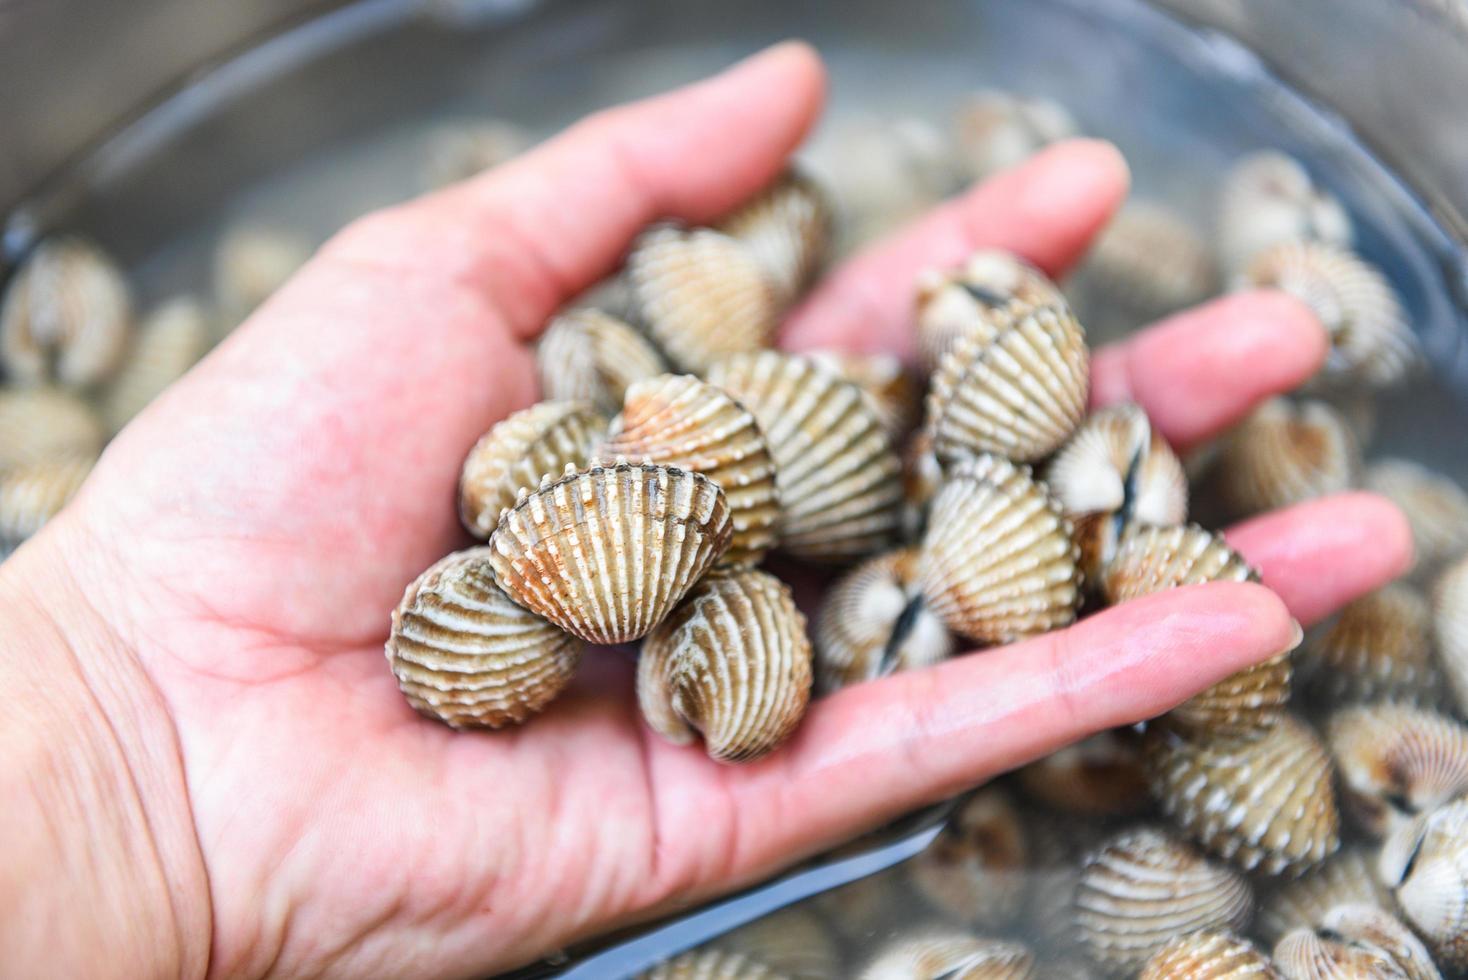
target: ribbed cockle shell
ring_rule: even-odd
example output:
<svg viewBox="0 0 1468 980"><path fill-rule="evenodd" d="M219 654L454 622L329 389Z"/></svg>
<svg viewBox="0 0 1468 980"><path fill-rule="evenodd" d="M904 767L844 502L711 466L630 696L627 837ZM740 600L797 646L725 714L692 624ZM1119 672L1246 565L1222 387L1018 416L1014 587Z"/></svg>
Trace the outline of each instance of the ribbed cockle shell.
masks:
<svg viewBox="0 0 1468 980"><path fill-rule="evenodd" d="M1437 639L1441 665L1453 690L1460 711L1468 711L1468 553L1439 577L1433 591L1434 631Z"/></svg>
<svg viewBox="0 0 1468 980"><path fill-rule="evenodd" d="M685 953L640 974L637 980L793 980L761 963L742 954L712 949Z"/></svg>
<svg viewBox="0 0 1468 980"><path fill-rule="evenodd" d="M1298 878L1278 883L1262 897L1254 930L1271 946L1288 933L1300 928L1312 930L1320 926L1328 912L1340 905L1370 905L1385 909L1391 905L1391 894L1377 878L1375 851L1359 845L1345 847L1318 866Z"/></svg>
<svg viewBox="0 0 1468 980"><path fill-rule="evenodd" d="M1177 937L1148 959L1137 980L1253 980L1279 980L1280 976L1269 957L1247 940L1231 932L1210 930Z"/></svg>
<svg viewBox="0 0 1468 980"><path fill-rule="evenodd" d="M522 722L548 705L571 680L584 647L582 642L511 601L495 583L487 546L450 555L429 568L410 585L392 617L392 628L386 647L387 659L403 693L416 710L456 728L481 727L497 728Z"/></svg>
<svg viewBox="0 0 1468 980"><path fill-rule="evenodd" d="M1020 769L1016 777L1027 794L1060 811L1101 817L1134 814L1149 806L1148 787L1144 767L1134 739L1117 732L1102 732L1053 753Z"/></svg>
<svg viewBox="0 0 1468 980"><path fill-rule="evenodd" d="M988 786L976 791L961 805L942 832L923 852L908 862L908 874L915 890L946 916L986 931L998 930L1010 925L1022 910L1028 889L1028 848L1024 819L1007 792L999 786Z"/></svg>
<svg viewBox="0 0 1468 980"><path fill-rule="evenodd" d="M659 348L681 369L701 373L722 357L766 347L773 334L782 305L779 291L751 250L736 238L708 228L687 229L661 224L642 234L628 259L627 272L641 319Z"/></svg>
<svg viewBox="0 0 1468 980"><path fill-rule="evenodd" d="M1435 712L1398 705L1376 704L1343 709L1331 717L1326 737L1340 777L1343 804L1369 834L1379 838L1415 817L1468 792L1468 728L1451 718Z"/></svg>
<svg viewBox="0 0 1468 980"><path fill-rule="evenodd" d="M758 196L718 222L715 228L744 245L772 284L779 304L784 307L793 302L820 269L829 249L833 212L825 193L809 176L791 169Z"/></svg>
<svg viewBox="0 0 1468 980"><path fill-rule="evenodd" d="M1450 478L1414 461L1396 458L1384 458L1372 462L1365 471L1363 485L1367 490L1384 495L1399 507L1411 526L1417 565L1430 567L1468 551L1468 493Z"/></svg>
<svg viewBox="0 0 1468 980"><path fill-rule="evenodd" d="M1353 942L1323 929L1317 930L1299 929L1283 937L1275 946L1274 955L1277 966L1286 980L1406 980L1406 975L1385 952L1370 945Z"/></svg>
<svg viewBox="0 0 1468 980"><path fill-rule="evenodd" d="M1343 247L1349 246L1353 237L1350 218L1336 197L1314 183L1305 168L1296 160L1280 152L1267 150L1249 154L1236 162L1224 180L1219 213L1218 231L1223 259L1230 270L1243 269L1254 256L1276 245L1292 242L1316 241Z"/></svg>
<svg viewBox="0 0 1468 980"><path fill-rule="evenodd" d="M792 980L837 980L841 972L841 950L830 926L815 912L804 906L795 906L776 911L713 941L715 948L745 956L778 971Z"/></svg>
<svg viewBox="0 0 1468 980"><path fill-rule="evenodd" d="M949 657L956 646L942 621L928 608L917 586L918 551L909 547L869 559L838 580L825 595L814 629L817 686L824 693L901 670L925 667Z"/></svg>
<svg viewBox="0 0 1468 980"><path fill-rule="evenodd" d="M734 530L730 547L721 563L752 567L775 545L780 509L775 461L764 435L753 414L722 389L691 376L666 374L633 383L627 390L621 414L614 419L606 439L592 455L595 461L606 465L620 457L664 464L703 474L720 486L724 493Z"/></svg>
<svg viewBox="0 0 1468 980"><path fill-rule="evenodd" d="M1429 943L1441 963L1459 971L1468 968L1468 798L1457 800L1419 817L1394 831L1381 848L1378 871L1383 881L1392 889L1404 919Z"/></svg>
<svg viewBox="0 0 1468 980"><path fill-rule="evenodd" d="M1076 925L1086 948L1094 960L1116 974L1136 971L1175 938L1204 930L1242 930L1252 913L1253 899L1249 884L1240 874L1210 861L1191 846L1159 830L1145 827L1129 830L1114 837L1087 859L1075 897Z"/></svg>
<svg viewBox="0 0 1468 980"><path fill-rule="evenodd" d="M1217 293L1220 284L1216 261L1206 241L1178 213L1156 202L1130 202L1117 213L1096 240L1077 275L1087 287L1091 302L1124 312L1135 322L1144 322L1173 313Z"/></svg>
<svg viewBox="0 0 1468 980"><path fill-rule="evenodd" d="M1374 904L1340 905L1326 914L1321 923L1322 931L1333 937L1339 937L1350 944L1382 951L1408 980L1441 980L1441 974L1424 944L1393 914Z"/></svg>
<svg viewBox="0 0 1468 980"><path fill-rule="evenodd" d="M587 402L599 413L612 415L620 410L627 389L632 383L661 374L666 370L661 354L635 329L616 317L596 309L574 309L561 314L551 320L537 345L536 356L542 398L546 400Z"/></svg>
<svg viewBox="0 0 1468 980"><path fill-rule="evenodd" d="M900 939L892 943L873 960L859 976L861 980L1033 980L1033 954L1021 944L1005 940L980 938L959 934L936 934Z"/></svg>
<svg viewBox="0 0 1468 980"><path fill-rule="evenodd" d="M901 465L883 426L858 387L804 357L771 351L735 356L713 366L706 380L726 390L755 415L775 458L781 506L780 543L783 549L806 560L845 561L885 548L895 540L900 515Z"/></svg>
<svg viewBox="0 0 1468 980"><path fill-rule="evenodd" d="M806 354L815 362L854 384L860 389L896 446L916 425L922 409L922 393L916 380L908 373L899 359L889 354L863 354L829 351L813 351Z"/></svg>
<svg viewBox="0 0 1468 980"><path fill-rule="evenodd" d="M662 621L727 549L733 531L728 506L720 487L702 475L657 464L620 464L570 473L552 484L548 477L534 493L522 492L516 506L505 511L489 541L496 580L513 600L582 639L599 644L625 643L643 636Z"/></svg>
<svg viewBox="0 0 1468 980"><path fill-rule="evenodd" d="M471 449L464 462L459 483L459 514L466 529L477 538L487 539L495 529L503 510L514 505L520 490L536 488L544 478L561 476L566 466L584 467L606 430L607 421L582 402L542 402L507 417L489 430Z"/></svg>
<svg viewBox="0 0 1468 980"><path fill-rule="evenodd" d="M963 266L948 272L932 269L921 272L917 284L916 307L918 357L924 372L931 374L962 337L971 336L980 344L989 344L1021 314L1039 306L1064 307L1067 302L1058 287L1043 273L1011 252L995 249L981 249L971 254Z"/></svg>
<svg viewBox="0 0 1468 980"><path fill-rule="evenodd" d="M1228 506L1241 516L1285 507L1350 488L1359 480L1361 465L1359 447L1344 420L1324 402L1311 400L1296 403L1279 397L1265 403L1236 428L1227 440L1217 466L1220 490Z"/></svg>
<svg viewBox="0 0 1468 980"><path fill-rule="evenodd" d="M1322 704L1331 705L1385 701L1433 707L1442 702L1445 684L1434 653L1431 610L1425 598L1409 585L1396 582L1345 605L1334 621L1311 637L1302 657L1309 670L1308 686Z"/></svg>
<svg viewBox="0 0 1468 980"><path fill-rule="evenodd" d="M0 362L11 379L30 384L54 381L70 387L85 387L105 379L116 369L126 349L132 324L131 292L120 269L98 246L82 238L65 237L42 242L20 267L6 289L0 311Z"/></svg>
<svg viewBox="0 0 1468 980"><path fill-rule="evenodd" d="M805 632L806 618L796 609L789 588L771 576L756 569L715 573L699 583L673 613L647 637L638 663L638 697L645 719L657 732L676 744L685 744L701 733L708 755L720 762L747 762L771 752L796 729L808 703L812 681L812 651Z"/></svg>
<svg viewBox="0 0 1468 980"><path fill-rule="evenodd" d="M1017 462L1033 462L1050 455L1068 439L1084 418L1089 390L1089 357L1082 328L1066 307L1042 307L1025 312L988 344L972 335L963 336L943 359L933 377L927 403L927 423L934 435L934 449L941 460L951 462L982 453L1001 454Z"/></svg>
<svg viewBox="0 0 1468 980"><path fill-rule="evenodd" d="M984 89L973 93L956 112L955 125L960 157L971 180L980 180L1022 162L1047 145L1078 134L1079 127L1069 111L1060 103L1047 98L994 89Z"/></svg>
<svg viewBox="0 0 1468 980"><path fill-rule="evenodd" d="M65 455L94 456L100 452L105 436L102 423L90 406L79 397L63 389L47 386L0 390L0 475L12 468L43 462Z"/></svg>
<svg viewBox="0 0 1468 980"><path fill-rule="evenodd" d="M198 301L190 297L179 297L164 304L144 318L117 373L102 394L101 405L108 428L114 432L118 431L168 387L183 376L207 351L212 339L209 316Z"/></svg>
<svg viewBox="0 0 1468 980"><path fill-rule="evenodd" d="M0 475L0 542L18 543L33 535L62 509L80 489L96 461L93 455L70 454L45 459L15 467Z"/></svg>
<svg viewBox="0 0 1468 980"><path fill-rule="evenodd" d="M1329 757L1319 739L1307 725L1286 714L1259 737L1192 740L1158 727L1148 731L1144 746L1153 792L1166 815L1205 848L1247 870L1258 869L1269 874L1298 874L1323 861L1339 847L1339 818Z"/></svg>
<svg viewBox="0 0 1468 980"><path fill-rule="evenodd" d="M1074 620L1080 597L1078 554L1069 526L1044 485L1034 480L1029 470L997 456L983 455L956 465L932 504L928 530L920 550L919 585L929 607L955 633L979 644L1006 643L1068 625Z"/></svg>

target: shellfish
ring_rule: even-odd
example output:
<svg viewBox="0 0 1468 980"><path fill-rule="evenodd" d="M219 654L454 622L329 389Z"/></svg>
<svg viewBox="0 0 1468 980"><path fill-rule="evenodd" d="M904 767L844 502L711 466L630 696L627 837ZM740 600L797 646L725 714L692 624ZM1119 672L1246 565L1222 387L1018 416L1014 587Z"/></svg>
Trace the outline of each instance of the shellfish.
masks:
<svg viewBox="0 0 1468 980"><path fill-rule="evenodd" d="M627 260L627 275L641 320L656 343L678 368L701 374L722 357L767 347L782 309L778 290L751 250L735 238L708 228L687 229L659 224L641 235Z"/></svg>
<svg viewBox="0 0 1468 980"><path fill-rule="evenodd" d="M1229 932L1209 930L1178 937L1156 952L1142 968L1137 980L1243 980L1248 977L1263 980L1279 980L1280 976L1269 957L1247 940Z"/></svg>
<svg viewBox="0 0 1468 980"><path fill-rule="evenodd" d="M616 317L597 309L574 309L559 315L548 324L536 347L536 359L543 400L587 402L599 413L611 415L620 410L627 388L635 382L662 374L665 368L661 354L635 329Z"/></svg>
<svg viewBox="0 0 1468 980"><path fill-rule="evenodd" d="M636 980L788 980L785 976L745 955L714 949L684 953L641 974Z"/></svg>
<svg viewBox="0 0 1468 980"><path fill-rule="evenodd" d="M1148 786L1139 751L1132 740L1119 732L1102 732L1051 754L1020 769L1017 774L1018 782L1028 795L1057 810L1096 816L1133 815L1148 806Z"/></svg>
<svg viewBox="0 0 1468 980"><path fill-rule="evenodd" d="M116 369L126 349L132 325L132 296L122 272L98 245L79 237L61 237L42 242L20 266L4 295L0 311L0 361L9 377L28 385L52 381L71 387L86 387L105 379Z"/></svg>
<svg viewBox="0 0 1468 980"><path fill-rule="evenodd" d="M949 917L984 930L998 930L1010 924L1023 908L1027 891L1028 848L1023 818L1006 791L991 785L974 792L959 808L941 834L907 865L914 890Z"/></svg>
<svg viewBox="0 0 1468 980"><path fill-rule="evenodd" d="M1118 974L1136 971L1175 938L1204 930L1243 930L1253 910L1253 896L1248 882L1236 872L1212 862L1189 845L1157 829L1142 826L1117 835L1087 859L1075 898L1075 921L1087 951L1097 963Z"/></svg>
<svg viewBox="0 0 1468 980"><path fill-rule="evenodd" d="M773 285L777 302L782 308L792 303L820 269L828 250L833 218L831 205L824 191L809 176L791 169L754 199L718 222L716 229L744 245Z"/></svg>
<svg viewBox="0 0 1468 980"><path fill-rule="evenodd" d="M1033 955L1026 947L1018 943L1003 940L978 938L961 934L935 934L901 939L891 944L874 959L859 976L861 980L1031 980L1033 976Z"/></svg>
<svg viewBox="0 0 1468 980"><path fill-rule="evenodd" d="M1439 649L1441 666L1450 683L1460 710L1468 709L1468 553L1440 576L1433 589L1434 630Z"/></svg>
<svg viewBox="0 0 1468 980"><path fill-rule="evenodd" d="M643 714L651 727L674 744L688 744L698 732L710 757L721 762L748 762L769 753L795 731L808 703L812 679L812 652L805 633L806 618L796 609L789 588L772 576L756 570L718 572L699 582L672 614L649 634L639 658L637 688Z"/></svg>
<svg viewBox="0 0 1468 980"><path fill-rule="evenodd" d="M1295 402L1275 397L1260 407L1234 430L1223 447L1217 472L1220 492L1228 506L1237 514L1246 515L1294 505L1310 499L1348 489L1357 483L1361 467L1359 448L1352 433L1339 415L1324 402L1313 400Z"/></svg>
<svg viewBox="0 0 1468 980"><path fill-rule="evenodd" d="M1383 881L1392 889L1404 918L1430 945L1441 963L1459 971L1468 968L1468 799L1459 799L1418 817L1394 831L1381 848L1378 870Z"/></svg>
<svg viewBox="0 0 1468 980"><path fill-rule="evenodd" d="M981 344L989 344L1021 313L1039 306L1066 307L1066 300L1057 286L1044 273L1009 251L982 248L972 253L963 265L954 271L926 270L918 277L916 299L917 343L919 361L925 373L931 374L962 336L972 336Z"/></svg>
<svg viewBox="0 0 1468 980"><path fill-rule="evenodd" d="M755 415L774 457L781 505L780 548L806 560L843 561L869 554L893 543L900 518L901 464L881 423L857 387L804 357L769 351L734 356L712 366L706 380L728 392Z"/></svg>
<svg viewBox="0 0 1468 980"><path fill-rule="evenodd" d="M1025 312L987 344L975 335L961 336L934 373L927 403L927 423L933 431L935 453L946 463L987 452L1003 455L1019 463L1042 459L1063 445L1084 418L1089 388L1089 357L1082 328L1066 307L1041 307Z"/></svg>
<svg viewBox="0 0 1468 980"><path fill-rule="evenodd" d="M240 322L285 284L310 257L312 250L309 242L299 234L283 228L243 223L228 230L216 246L213 262L213 290L216 303L230 326Z"/></svg>
<svg viewBox="0 0 1468 980"><path fill-rule="evenodd" d="M1287 980L1406 980L1406 975L1384 951L1365 944L1349 941L1326 930L1299 929L1282 938L1273 951L1278 968Z"/></svg>
<svg viewBox="0 0 1468 980"><path fill-rule="evenodd" d="M1378 880L1375 869L1376 856L1374 851L1358 845L1343 848L1315 868L1296 879L1279 883L1262 896L1255 927L1261 938L1272 945L1295 929L1313 930L1321 924L1330 910L1340 905L1371 905L1385 909L1393 902L1390 893Z"/></svg>
<svg viewBox="0 0 1468 980"><path fill-rule="evenodd" d="M530 147L531 141L528 133L518 125L504 120L484 119L480 120L466 120L434 127L427 136L420 168L420 185L426 190L435 190L468 179L508 161Z"/></svg>
<svg viewBox="0 0 1468 980"><path fill-rule="evenodd" d="M1080 129L1065 106L1049 98L1023 95L996 89L983 89L969 96L956 114L955 126L959 155L971 180L980 180L1022 162L1047 145L1077 134Z"/></svg>
<svg viewBox="0 0 1468 980"><path fill-rule="evenodd" d="M1314 241L1346 248L1353 238L1351 220L1337 197L1315 184L1306 169L1296 160L1278 151L1253 152L1237 161L1224 179L1218 217L1219 248L1229 270L1243 269L1256 254L1283 243Z"/></svg>
<svg viewBox="0 0 1468 980"><path fill-rule="evenodd" d="M1381 951L1410 980L1441 980L1441 975L1426 947L1404 924L1388 911L1373 904L1339 905L1326 914L1321 924L1323 931L1334 937L1340 937L1353 944Z"/></svg>
<svg viewBox="0 0 1468 980"><path fill-rule="evenodd" d="M39 463L65 455L94 456L100 452L105 436L101 421L86 402L66 390L49 386L36 386L16 389L0 389L0 475L12 468Z"/></svg>
<svg viewBox="0 0 1468 980"><path fill-rule="evenodd" d="M1198 302L1218 292L1219 278L1215 259L1207 243L1182 217L1168 207L1155 202L1139 201L1126 204L1111 220L1092 247L1077 275L1087 295L1088 306L1112 315L1124 314L1134 324L1162 317Z"/></svg>
<svg viewBox="0 0 1468 980"><path fill-rule="evenodd" d="M1343 804L1369 834L1379 839L1397 826L1468 791L1468 728L1446 715L1399 705L1379 704L1343 709L1331 717L1326 736L1340 777Z"/></svg>
<svg viewBox="0 0 1468 980"><path fill-rule="evenodd" d="M571 680L583 650L583 643L511 601L495 583L487 546L449 555L425 571L407 589L394 615L385 654L402 691L415 710L456 728L479 727L497 728L522 722L548 705Z"/></svg>
<svg viewBox="0 0 1468 980"><path fill-rule="evenodd" d="M593 460L606 465L620 457L661 463L707 476L723 490L733 526L733 537L722 563L754 566L775 543L780 510L774 457L754 416L722 389L688 375L664 375L636 382L627 389L622 413L613 420L606 440L593 452Z"/></svg>
<svg viewBox="0 0 1468 980"><path fill-rule="evenodd" d="M887 354L863 354L829 351L812 351L807 354L813 361L854 384L860 389L895 445L915 428L921 412L921 391L915 379L909 375L898 358Z"/></svg>
<svg viewBox="0 0 1468 980"><path fill-rule="evenodd" d="M668 614L728 548L733 528L723 491L705 476L665 466L621 463L569 473L553 483L548 476L533 494L522 489L515 506L505 511L489 541L496 581L514 601L589 643L622 644L644 636Z"/></svg>
<svg viewBox="0 0 1468 980"><path fill-rule="evenodd" d="M1314 635L1304 650L1309 671L1307 685L1320 703L1332 705L1386 701L1435 707L1442 699L1444 681L1434 654L1431 611L1425 598L1410 586L1395 582L1346 605L1331 624Z"/></svg>
<svg viewBox="0 0 1468 980"><path fill-rule="evenodd" d="M1453 480L1422 465L1406 459L1384 458L1372 462L1365 471L1363 482L1365 489L1384 495L1398 506L1410 524L1418 565L1430 567L1468 551L1468 493Z"/></svg>
<svg viewBox="0 0 1468 980"><path fill-rule="evenodd" d="M837 581L826 594L814 630L817 687L824 693L900 670L920 668L944 660L952 654L956 645L941 620L928 608L917 586L918 552L910 547L870 558Z"/></svg>
<svg viewBox="0 0 1468 980"><path fill-rule="evenodd" d="M207 351L211 340L211 329L208 315L198 301L188 297L180 297L164 304L144 318L122 365L101 396L102 413L110 430L116 433L169 386L183 376Z"/></svg>
<svg viewBox="0 0 1468 980"><path fill-rule="evenodd" d="M932 504L929 528L921 548L918 583L929 608L954 632L981 645L1006 643L1068 625L1074 620L1080 597L1081 577L1077 566L1078 552L1059 507L1042 484L1033 479L1029 470L997 456L983 455L956 465Z"/></svg>
<svg viewBox="0 0 1468 980"><path fill-rule="evenodd" d="M1149 729L1143 745L1152 789L1164 813L1203 847L1246 870L1297 875L1322 861L1339 848L1339 815L1332 783L1331 762L1324 747L1309 726L1286 714L1257 737L1194 741L1162 728Z"/></svg>
<svg viewBox="0 0 1468 980"><path fill-rule="evenodd" d="M0 541L18 543L32 536L65 507L81 487L96 461L92 455L69 454L45 459L15 467L0 476Z"/></svg>
<svg viewBox="0 0 1468 980"><path fill-rule="evenodd" d="M720 949L745 956L795 980L838 980L841 970L841 951L831 930L819 915L802 906L786 908L763 917L715 940L713 945Z"/></svg>
<svg viewBox="0 0 1468 980"><path fill-rule="evenodd" d="M1310 307L1330 335L1332 347L1323 370L1324 378L1363 383L1380 389L1400 383L1422 358L1419 347L1400 300L1387 278L1377 268L1346 250L1318 243L1285 243L1260 252L1250 261L1238 283L1245 288L1276 288L1289 292Z"/></svg>
<svg viewBox="0 0 1468 980"><path fill-rule="evenodd" d="M519 490L537 487L546 476L559 476L567 465L584 466L607 428L606 420L583 403L543 402L512 414L494 426L474 444L466 457L459 482L459 514L466 529L477 538L487 539L494 531L503 510L515 504Z"/></svg>

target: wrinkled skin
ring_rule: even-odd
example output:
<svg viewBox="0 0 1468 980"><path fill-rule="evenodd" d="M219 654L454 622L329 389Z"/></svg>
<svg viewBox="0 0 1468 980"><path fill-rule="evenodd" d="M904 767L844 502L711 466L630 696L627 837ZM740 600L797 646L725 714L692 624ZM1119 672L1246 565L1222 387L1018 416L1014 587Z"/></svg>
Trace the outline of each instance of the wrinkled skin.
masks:
<svg viewBox="0 0 1468 980"><path fill-rule="evenodd" d="M0 788L22 805L0 860L0 972L101 975L468 976L510 967L577 939L745 884L913 807L943 797L1098 730L1156 715L1227 674L1288 647L1296 619L1309 622L1397 574L1410 560L1402 517L1380 499L1352 494L1261 517L1229 534L1270 586L1215 584L1143 599L1043 638L846 690L814 705L794 740L765 760L735 769L659 741L638 719L625 656L594 652L569 693L522 730L461 735L412 713L382 660L389 612L415 574L463 542L451 501L463 453L492 422L536 399L530 344L556 306L610 272L639 228L662 215L703 222L729 210L770 180L813 123L822 100L822 68L807 47L786 44L682 92L602 113L493 173L353 223L214 353L117 438L74 504L0 570L0 603L11 632L0 680L16 708L1 724L10 755ZM1075 140L957 199L833 273L787 321L783 344L911 351L910 283L921 266L957 263L974 246L1008 246L1056 275L1076 260L1127 192L1126 166L1108 144ZM1260 400L1301 383L1325 357L1324 334L1303 306L1277 293L1237 294L1174 318L1095 358L1096 400L1137 399L1180 450L1224 429ZM88 910L63 943L58 916Z"/></svg>

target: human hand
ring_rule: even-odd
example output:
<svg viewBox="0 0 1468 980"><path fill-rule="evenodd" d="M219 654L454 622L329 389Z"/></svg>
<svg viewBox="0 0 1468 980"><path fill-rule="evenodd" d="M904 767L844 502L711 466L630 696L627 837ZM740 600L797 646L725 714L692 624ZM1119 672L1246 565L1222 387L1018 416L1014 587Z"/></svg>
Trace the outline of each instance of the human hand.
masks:
<svg viewBox="0 0 1468 980"><path fill-rule="evenodd" d="M1096 731L1157 715L1219 679L1288 647L1295 618L1308 623L1399 573L1409 561L1408 529L1394 508L1366 494L1331 498L1253 520L1228 534L1271 587L1224 583L1173 591L1112 609L1055 634L844 690L813 704L797 736L768 759L735 769L659 740L639 721L627 658L592 652L571 688L541 716L515 731L457 734L410 711L381 657L390 610L419 571L464 542L451 507L461 458L489 424L535 399L531 341L556 307L612 270L637 231L660 216L707 222L770 182L814 120L822 99L822 69L808 48L787 44L681 92L598 115L512 163L467 183L361 220L341 233L246 325L116 439L73 506L0 569L0 599L13 634L0 679L12 702L3 742L28 769L5 769L6 799L35 802L4 845L4 893L20 913L0 917L9 970L40 962L60 974L459 976L504 969L574 940L749 883L903 812L944 797ZM1009 247L1055 275L1075 260L1125 195L1127 174L1108 145L1072 141L973 191L835 271L786 322L783 344L908 351L911 283L921 266L958 264L976 246ZM1302 383L1324 359L1326 338L1303 306L1279 294L1244 294L1178 316L1096 356L1092 381L1097 401L1137 400L1179 449L1220 432L1264 398ZM86 918L58 944L68 910Z"/></svg>

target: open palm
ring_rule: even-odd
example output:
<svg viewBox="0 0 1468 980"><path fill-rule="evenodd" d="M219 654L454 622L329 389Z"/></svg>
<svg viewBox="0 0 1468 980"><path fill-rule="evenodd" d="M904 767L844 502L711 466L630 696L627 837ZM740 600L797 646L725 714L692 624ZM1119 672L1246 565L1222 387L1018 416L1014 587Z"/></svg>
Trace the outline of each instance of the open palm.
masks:
<svg viewBox="0 0 1468 980"><path fill-rule="evenodd" d="M746 883L904 811L950 794L1096 730L1156 715L1217 679L1288 646L1294 617L1307 622L1394 576L1409 560L1407 531L1392 508L1367 495L1335 498L1256 520L1229 535L1272 586L1212 585L1153 597L1094 617L1065 632L850 689L814 704L793 742L760 763L732 769L659 741L638 719L628 658L592 651L569 692L522 730L461 735L415 715L401 698L381 655L390 611L414 575L462 542L451 501L462 455L489 424L536 399L531 342L549 313L612 270L636 232L661 216L705 222L729 210L774 178L819 111L822 70L808 49L788 44L677 94L599 115L494 173L351 225L237 333L115 441L74 506L5 567L16 582L62 582L59 592L86 598L93 627L65 631L74 650L105 647L139 666L148 693L128 699L150 744L124 754L174 786L196 869L167 874L175 907L196 899L212 924L204 958L212 975L473 975L511 966L575 939ZM908 351L910 283L921 266L957 264L975 246L1010 247L1055 274L1073 261L1126 194L1126 169L1109 146L1081 141L1059 146L952 203L838 270L786 323L785 345ZM1229 426L1261 398L1294 387L1318 367L1326 341L1304 307L1281 295L1250 293L1180 316L1096 357L1095 398L1140 401L1166 436L1183 447Z"/></svg>

